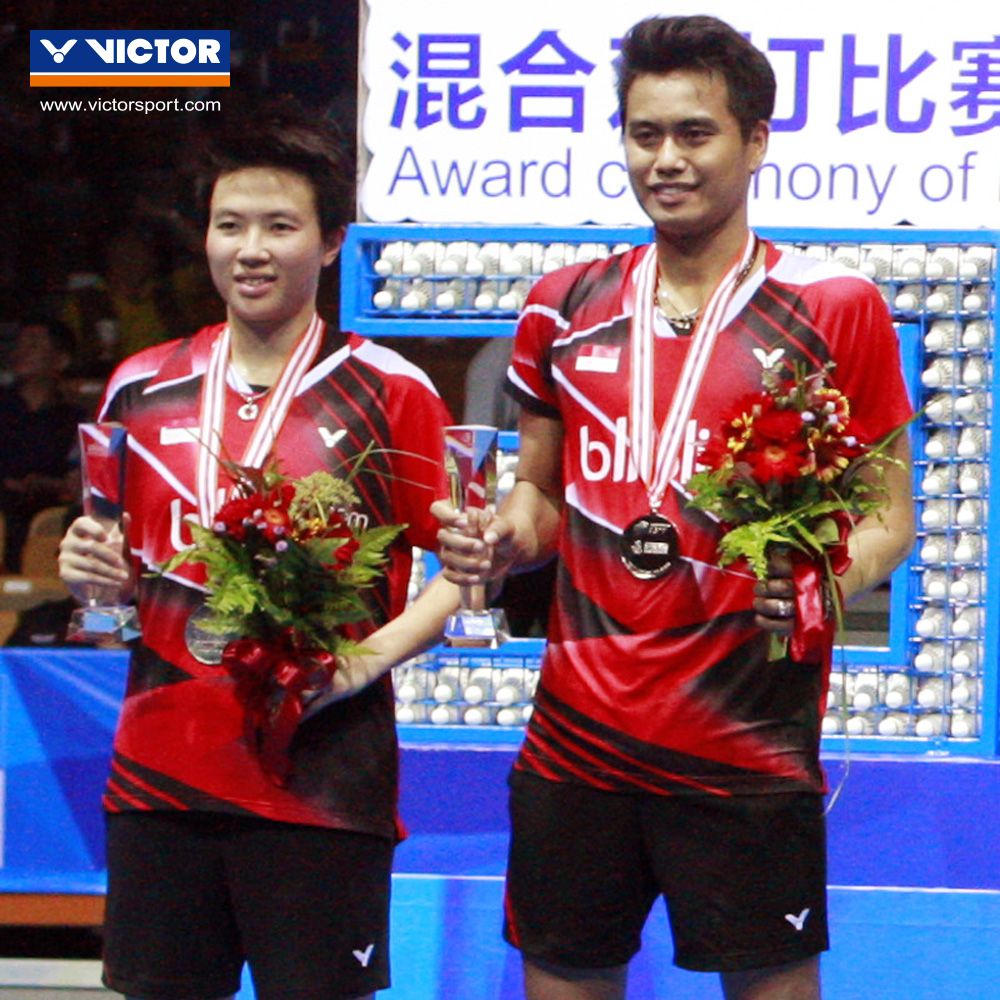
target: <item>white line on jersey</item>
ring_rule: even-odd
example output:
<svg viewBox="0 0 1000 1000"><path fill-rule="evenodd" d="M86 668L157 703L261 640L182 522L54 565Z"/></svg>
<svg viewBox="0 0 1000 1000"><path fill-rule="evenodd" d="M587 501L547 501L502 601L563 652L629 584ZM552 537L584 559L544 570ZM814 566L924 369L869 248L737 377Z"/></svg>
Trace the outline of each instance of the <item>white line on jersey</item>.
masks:
<svg viewBox="0 0 1000 1000"><path fill-rule="evenodd" d="M193 506L197 507L197 501L193 492L184 484L151 452L139 444L131 434L128 438L128 447L142 457L174 490L180 496L186 500Z"/></svg>

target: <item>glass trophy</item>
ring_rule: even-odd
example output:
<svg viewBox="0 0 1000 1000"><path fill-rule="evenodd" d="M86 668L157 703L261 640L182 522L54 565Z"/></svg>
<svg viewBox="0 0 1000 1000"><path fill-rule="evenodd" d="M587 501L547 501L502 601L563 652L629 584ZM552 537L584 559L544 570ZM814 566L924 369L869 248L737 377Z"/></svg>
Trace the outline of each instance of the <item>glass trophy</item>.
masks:
<svg viewBox="0 0 1000 1000"><path fill-rule="evenodd" d="M81 423L79 430L83 513L102 523L108 531L120 525L123 507L124 475L127 433L123 425L113 422ZM82 606L73 612L67 633L69 640L105 645L125 643L141 635L135 606L121 603L118 587L90 585Z"/></svg>
<svg viewBox="0 0 1000 1000"><path fill-rule="evenodd" d="M451 502L456 509L463 511L490 510L495 506L497 481L496 462L498 428L481 425L453 425L445 428L445 465L451 489ZM486 607L485 586L477 585L461 587L461 608L447 620L444 636L446 644L453 647L495 648L510 638L504 609Z"/></svg>

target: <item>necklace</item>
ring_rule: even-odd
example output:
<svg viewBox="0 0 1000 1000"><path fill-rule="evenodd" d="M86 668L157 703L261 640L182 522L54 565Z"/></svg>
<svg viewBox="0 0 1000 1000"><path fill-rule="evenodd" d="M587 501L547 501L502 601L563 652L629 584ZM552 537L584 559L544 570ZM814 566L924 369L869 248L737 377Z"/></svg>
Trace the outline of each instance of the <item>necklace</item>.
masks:
<svg viewBox="0 0 1000 1000"><path fill-rule="evenodd" d="M247 422L255 421L259 415L260 410L259 403L270 392L271 387L267 386L247 394L248 393L238 392L244 402L237 411L237 415L240 420Z"/></svg>
<svg viewBox="0 0 1000 1000"><path fill-rule="evenodd" d="M701 306L686 311L679 309L667 294L661 283L658 282L654 294L657 305L661 307L665 306L670 308L663 311L674 330L681 335L689 335L693 329L701 311Z"/></svg>
<svg viewBox="0 0 1000 1000"><path fill-rule="evenodd" d="M683 336L690 335L696 324L701 311L701 305L687 311L680 309L669 296L664 286L662 277L658 273L656 284L654 288L654 304L660 307L667 306L663 311L671 325L677 333ZM735 278L734 290L740 287L747 277L752 269L757 257L757 246L755 241L753 251Z"/></svg>

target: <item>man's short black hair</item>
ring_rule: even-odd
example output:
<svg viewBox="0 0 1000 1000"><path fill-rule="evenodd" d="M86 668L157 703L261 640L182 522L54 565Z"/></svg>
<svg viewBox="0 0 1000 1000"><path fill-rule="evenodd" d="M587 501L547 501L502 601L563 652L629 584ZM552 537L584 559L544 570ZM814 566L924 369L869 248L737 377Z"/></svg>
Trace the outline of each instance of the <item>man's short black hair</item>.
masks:
<svg viewBox="0 0 1000 1000"><path fill-rule="evenodd" d="M677 70L700 70L719 74L726 80L730 110L738 122L745 142L756 124L770 119L773 113L776 87L773 70L765 56L742 35L725 22L710 16L650 17L635 24L623 38L617 69L617 92L623 128L626 122L626 107L629 90L636 77L643 74L662 74Z"/></svg>
<svg viewBox="0 0 1000 1000"><path fill-rule="evenodd" d="M197 178L198 197L206 215L216 181L222 175L246 168L263 167L288 170L303 176L310 184L315 194L317 215L323 237L328 238L355 218L356 169L349 141L339 126L329 118L305 109L292 97L281 97L254 106L228 112L219 124L214 124L199 152Z"/></svg>

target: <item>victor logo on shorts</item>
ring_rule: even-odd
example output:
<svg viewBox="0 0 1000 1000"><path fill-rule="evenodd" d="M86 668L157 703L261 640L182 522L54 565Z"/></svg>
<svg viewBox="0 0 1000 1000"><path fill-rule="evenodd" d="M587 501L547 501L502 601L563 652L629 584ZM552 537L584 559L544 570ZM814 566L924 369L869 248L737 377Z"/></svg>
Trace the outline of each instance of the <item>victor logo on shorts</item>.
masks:
<svg viewBox="0 0 1000 1000"><path fill-rule="evenodd" d="M805 907L798 915L790 914L785 914L784 917L792 926L798 932L802 932L807 919L811 911L809 907Z"/></svg>
<svg viewBox="0 0 1000 1000"><path fill-rule="evenodd" d="M368 944L364 950L360 950L356 949L351 952L362 967L367 968L369 964L375 947L374 942Z"/></svg>

